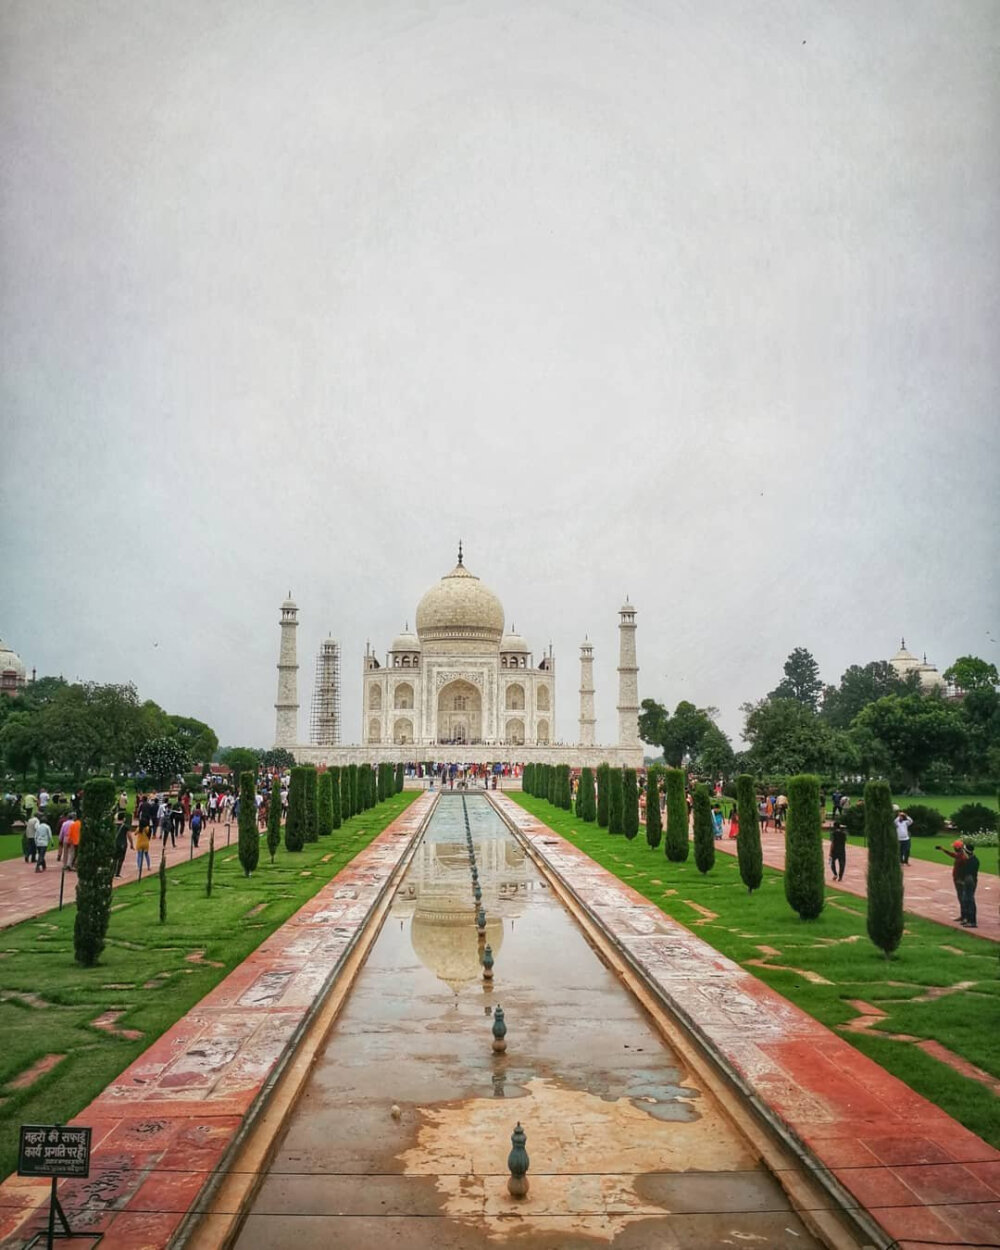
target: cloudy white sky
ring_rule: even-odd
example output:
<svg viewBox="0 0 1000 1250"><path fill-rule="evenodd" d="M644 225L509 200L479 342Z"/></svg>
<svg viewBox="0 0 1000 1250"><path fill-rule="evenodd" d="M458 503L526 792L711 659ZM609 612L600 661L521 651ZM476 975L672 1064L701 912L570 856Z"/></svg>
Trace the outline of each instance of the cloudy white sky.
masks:
<svg viewBox="0 0 1000 1250"><path fill-rule="evenodd" d="M720 0L472 0L466 3L353 0L7 0L0 11L2 142L0 634L42 673L136 682L143 696L212 723L225 743L271 743L280 602L290 588L299 603L303 741L316 649L330 630L344 647L346 742L360 733L360 663L368 637L382 652L428 586L453 566L457 541L538 654L551 639L557 655L558 736L576 740L579 641L594 639L600 738L615 736L617 610L627 592L638 607L641 695L718 705L730 733L740 728L739 704L772 688L792 647L810 647L827 681L906 642L942 667L963 652L1000 660L996 537L1000 302L1000 7L992 0L724 3Z"/></svg>

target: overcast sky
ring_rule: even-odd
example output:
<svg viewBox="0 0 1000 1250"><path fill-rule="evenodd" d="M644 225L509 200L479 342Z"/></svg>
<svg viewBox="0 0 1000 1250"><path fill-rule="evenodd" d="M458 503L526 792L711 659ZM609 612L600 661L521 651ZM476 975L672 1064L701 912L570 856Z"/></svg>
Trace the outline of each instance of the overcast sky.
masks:
<svg viewBox="0 0 1000 1250"><path fill-rule="evenodd" d="M0 10L2 139L0 635L42 674L136 683L142 696L211 723L225 743L273 742L279 604L290 588L300 607L300 737L306 741L315 651L331 630L344 651L344 742L359 740L361 655L369 637L381 654L465 540L466 564L494 590L538 657L551 639L557 656L557 735L576 741L580 640L594 640L599 740L616 737L617 610L627 593L637 606L640 696L720 707L724 728L739 735L739 704L772 689L793 646L812 649L825 680L906 644L942 667L964 652L1000 661L997 565L1000 363L1000 7L992 0L723 3L718 0L477 0L467 3L359 0L7 0Z"/></svg>

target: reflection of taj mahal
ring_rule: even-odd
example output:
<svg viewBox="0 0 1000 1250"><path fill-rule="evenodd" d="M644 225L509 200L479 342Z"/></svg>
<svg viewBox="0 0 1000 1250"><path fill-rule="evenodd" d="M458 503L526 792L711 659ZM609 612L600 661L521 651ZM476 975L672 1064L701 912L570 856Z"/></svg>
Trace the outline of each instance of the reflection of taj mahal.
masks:
<svg viewBox="0 0 1000 1250"><path fill-rule="evenodd" d="M619 744L605 749L594 744L593 645L581 644L579 737L572 751L555 743L556 665L551 646L537 663L525 639L512 630L505 633L505 615L500 599L465 566L460 545L457 566L424 594L416 608L415 633L406 630L394 639L382 663L369 646L364 657L362 675L362 747L341 747L331 742L302 746L298 744L295 636L298 608L290 599L283 605L275 745L290 747L300 761L340 763L369 758L412 760L462 760L468 762L551 760L572 755L574 762L642 763L637 721L639 707L635 650L635 608L627 602L620 611Z"/></svg>

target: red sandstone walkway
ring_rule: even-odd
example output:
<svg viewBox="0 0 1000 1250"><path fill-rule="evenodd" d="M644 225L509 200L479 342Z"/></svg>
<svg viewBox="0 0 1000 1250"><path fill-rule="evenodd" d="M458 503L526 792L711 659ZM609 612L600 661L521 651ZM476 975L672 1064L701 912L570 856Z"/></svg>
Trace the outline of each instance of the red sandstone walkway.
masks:
<svg viewBox="0 0 1000 1250"><path fill-rule="evenodd" d="M556 875L570 887L667 1000L681 1012L787 1127L883 1227L895 1250L922 1250L926 1247L1000 1246L1000 1153L809 1016L701 940L505 796L494 796L496 803Z"/></svg>
<svg viewBox="0 0 1000 1250"><path fill-rule="evenodd" d="M37 874L33 864L25 863L22 857L0 862L0 930L49 911L58 905L60 882L63 866L51 851L47 856L47 870ZM210 826L202 832L198 848L193 851L193 859L208 853L209 835L214 830L217 851L227 843L227 825L221 822ZM176 847L167 847L168 865L186 861L191 857L190 832L177 841ZM112 881L115 887L133 882L137 879L136 853L130 849L126 856L122 877ZM75 904L76 872L67 872L64 883L64 904ZM157 839L150 844L150 857L153 873L158 869L163 844ZM237 827L233 820L229 836L234 845L237 840ZM143 875L148 876L148 868Z"/></svg>
<svg viewBox="0 0 1000 1250"><path fill-rule="evenodd" d="M951 861L942 856L942 864L914 859L904 867L904 908L911 913L959 929L957 900L951 877ZM980 871L976 896L978 915L978 928L971 931L977 936L1000 942L1000 879L993 873ZM844 880L835 887L866 898L867 849L849 844ZM785 834L769 831L761 835L764 863L771 868L783 870L785 861ZM718 849L731 854L736 854L737 841L724 838L715 844ZM834 885L828 869L827 883ZM996 855L995 847L988 854Z"/></svg>
<svg viewBox="0 0 1000 1250"><path fill-rule="evenodd" d="M72 1123L93 1126L91 1171L88 1181L60 1181L59 1196L74 1229L102 1235L101 1250L164 1250L217 1167L327 979L345 955L436 798L423 794L325 887L117 1078ZM11 1177L0 1186L0 1246L7 1250L23 1247L33 1230L40 1228L49 1190L48 1182Z"/></svg>

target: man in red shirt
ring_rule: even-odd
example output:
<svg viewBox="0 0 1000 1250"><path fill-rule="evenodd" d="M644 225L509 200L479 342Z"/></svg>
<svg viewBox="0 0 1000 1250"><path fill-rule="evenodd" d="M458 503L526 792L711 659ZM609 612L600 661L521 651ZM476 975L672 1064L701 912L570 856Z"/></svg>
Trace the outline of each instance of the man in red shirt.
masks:
<svg viewBox="0 0 1000 1250"><path fill-rule="evenodd" d="M953 859L952 877L960 908L960 916L955 918L956 922L964 920L965 914L963 899L963 894L965 871L968 860L962 840L956 840L950 850L940 846L934 847Z"/></svg>

